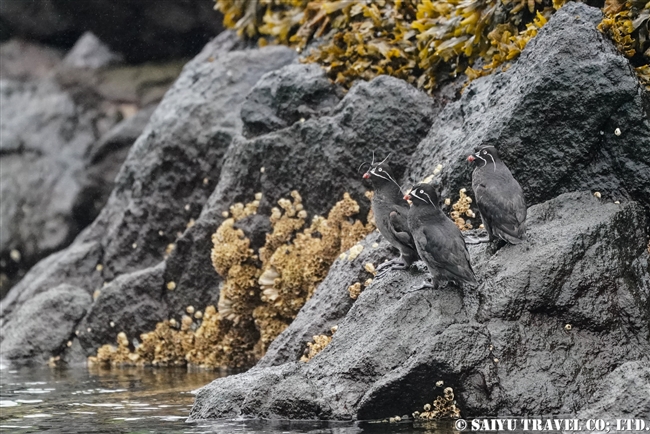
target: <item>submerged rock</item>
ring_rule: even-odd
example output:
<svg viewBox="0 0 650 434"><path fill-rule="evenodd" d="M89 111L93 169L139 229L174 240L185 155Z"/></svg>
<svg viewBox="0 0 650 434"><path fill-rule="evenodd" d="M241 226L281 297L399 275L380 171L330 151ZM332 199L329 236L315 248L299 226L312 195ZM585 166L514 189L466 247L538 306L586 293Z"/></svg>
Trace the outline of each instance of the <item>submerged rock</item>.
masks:
<svg viewBox="0 0 650 434"><path fill-rule="evenodd" d="M200 390L190 417L194 419L229 417L371 419L413 412L436 396L437 381L453 389L463 415L572 413L584 405L608 372L628 360L646 359L650 351L648 340L649 325L644 313L649 307L650 287L643 209L632 201L621 205L602 203L588 192L565 194L530 209L528 243L504 247L491 257L482 245L470 251L481 284L477 292L463 292L452 285L440 290L409 291L427 275L421 270L393 272L369 286L340 321L331 343L308 363L293 361L274 367L256 367L246 373L217 380ZM284 337L299 334L310 325L297 320L278 338L276 346L286 341L290 353L293 341Z"/></svg>

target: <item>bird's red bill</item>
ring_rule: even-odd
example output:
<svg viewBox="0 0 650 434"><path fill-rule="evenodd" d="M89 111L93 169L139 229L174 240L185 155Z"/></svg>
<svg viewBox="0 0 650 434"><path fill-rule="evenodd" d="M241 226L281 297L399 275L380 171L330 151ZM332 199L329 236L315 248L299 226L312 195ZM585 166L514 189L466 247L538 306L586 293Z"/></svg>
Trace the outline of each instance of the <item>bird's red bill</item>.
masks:
<svg viewBox="0 0 650 434"><path fill-rule="evenodd" d="M411 200L411 196L408 194L407 193L404 197L405 200Z"/></svg>
<svg viewBox="0 0 650 434"><path fill-rule="evenodd" d="M473 155L469 155L467 158L467 161L472 162L474 162L475 158Z"/></svg>
<svg viewBox="0 0 650 434"><path fill-rule="evenodd" d="M368 179L370 178L370 174L366 172L367 173L364 173L363 177L364 179Z"/></svg>

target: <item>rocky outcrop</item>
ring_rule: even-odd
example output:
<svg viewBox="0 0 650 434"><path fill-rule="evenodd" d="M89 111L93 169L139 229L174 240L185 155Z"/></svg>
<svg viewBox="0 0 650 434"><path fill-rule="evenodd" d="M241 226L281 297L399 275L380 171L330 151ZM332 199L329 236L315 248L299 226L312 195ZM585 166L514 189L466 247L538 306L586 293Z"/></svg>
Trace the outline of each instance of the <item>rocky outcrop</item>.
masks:
<svg viewBox="0 0 650 434"><path fill-rule="evenodd" d="M66 284L61 284L44 293L33 298L30 302L21 306L17 313L21 321L12 322L4 331L6 338L3 343L2 357L14 360L26 360L32 362L46 362L51 355L61 353L73 337L79 320L84 317L91 304L92 300L89 294L80 288Z"/></svg>
<svg viewBox="0 0 650 434"><path fill-rule="evenodd" d="M596 29L601 13L583 4L569 3L551 19L508 71L473 81L458 100L444 107L408 163L409 177L413 182L431 174L439 163L444 167L435 181L440 183L445 198L470 185L471 171L464 158L478 145L496 145L524 188L529 203L527 243L505 247L495 252L481 245L469 248L480 287L463 291L451 285L437 291L411 291L426 275L419 269L390 273L367 288L349 310L336 303L342 286L321 284L313 297L334 302L319 309L309 302L292 325L279 336L258 366L243 374L219 379L199 391L190 418L253 417L311 419L371 419L411 413L443 392L437 385L452 388L463 415L528 415L588 413L606 403L601 385L606 375L624 391L626 387L615 370L633 360L648 364L649 339L650 280L647 222L650 162L642 152L650 139L647 98L627 62ZM306 364L297 359L317 324L321 333L325 332L327 314L335 317L338 328L330 344ZM645 400L632 391L628 405L641 415ZM338 278L346 282L351 271L339 270Z"/></svg>
<svg viewBox="0 0 650 434"><path fill-rule="evenodd" d="M246 373L219 379L200 390L190 418L249 417L311 419L371 419L412 413L451 386L464 416L487 415L591 413L606 405L603 377L616 395L629 391L629 380L649 359L650 277L647 228L650 162L644 150L649 144L648 99L626 61L596 29L601 12L576 2L557 12L509 70L473 81L458 100L445 105L398 79L382 76L342 92L317 66L298 64L296 52L283 46L248 48L228 32L218 37L191 61L155 111L123 124L88 148L98 172L118 169L103 159L107 152L126 152L130 138L147 123L117 174L115 187L97 219L80 234L68 248L38 262L2 302L0 338L14 360L41 359L59 355L72 363L94 353L101 344L111 343L121 330L132 340L166 318L179 319L189 304L199 311L217 303L221 281L210 263L211 238L232 203L249 201L262 192L258 213L236 223L258 248L270 226L263 217L280 199L297 189L308 217L325 214L347 191L360 204L362 217L369 207L358 165L393 152L389 160L400 179L421 180L442 163L441 173L433 178L450 199L472 179L464 157L478 145L495 144L526 191L529 207L527 242L495 251L482 244L469 249L480 287L464 291L452 285L436 290L411 291L426 275L421 265L376 279L353 301L347 287L372 277L363 267L394 254L376 232L367 237L358 258L340 257L291 325L275 340L257 366ZM55 299L62 289L86 293L84 308L51 321L62 321L61 332L20 320L29 312L44 308L43 300ZM332 342L307 363L298 361L314 335L325 334L336 324ZM50 343L21 351L18 338L37 334ZM89 171L87 192L106 181ZM645 400L634 397L627 404L643 415Z"/></svg>
<svg viewBox="0 0 650 434"><path fill-rule="evenodd" d="M425 135L439 107L436 102L404 82L390 77L381 77L369 83L361 83L345 95L326 79L323 71L311 65L297 65L295 51L280 46L246 50L226 32L186 66L183 73L155 111L117 176L115 187L100 215L67 249L39 263L3 301L3 321L14 321L12 311L35 296L62 282L73 282L90 293L99 294L81 328L84 335L78 339L88 356L102 343L111 343L120 326L134 338L151 329L153 321L181 315L189 304L199 309L218 303L220 279L209 262L210 238L223 219L222 213L234 202L252 200L257 191L263 194L259 213L266 214L275 203L295 189L301 193L305 209L312 215L324 215L347 191L361 204L363 216L369 208L358 166L372 157L373 151L382 156L394 151L391 162L399 173L404 173L408 156ZM134 305L137 298L141 306L156 306L155 312L138 319L140 308L114 309L108 306ZM259 222L251 221L248 228L254 239L264 239ZM92 149L98 161L107 144L99 144ZM255 130L248 140L242 134ZM255 129L254 125L265 125L269 128Z"/></svg>
<svg viewBox="0 0 650 434"><path fill-rule="evenodd" d="M394 151L391 163L399 174L404 173L407 157L425 134L438 108L436 102L402 81L389 77L380 77L368 83L358 83L328 114L303 121L299 119L288 127L246 140L238 135L226 153L218 182L196 221L176 242L176 248L167 261L166 280L176 282L176 290L168 295L171 304L178 307L176 313L180 315L189 299L196 306L215 304L218 299L217 288L221 280L206 257L206 253L212 248L211 237L223 220L222 214L233 203L250 201L258 191L262 196L259 213L268 215L279 199L288 196L293 189L301 193L303 206L310 215L324 215L347 191L361 206L360 216L366 215L370 204L364 196L366 189L358 169L359 164L370 159L374 150L379 156ZM290 65L264 77L247 98L244 107L252 101L263 101L265 97L256 92L266 93L270 81L277 80L278 84L271 86L281 90L288 83L312 82L316 91L306 91L304 85L285 93L299 99L298 95L314 95L312 107L324 106L338 95L339 90L328 94L322 92L324 73L320 71L321 79L315 79L313 67L306 65ZM258 119L262 124L269 125L261 116L277 117L273 110L261 110ZM245 112L242 106L242 121L246 122Z"/></svg>
<svg viewBox="0 0 650 434"><path fill-rule="evenodd" d="M357 283L361 283L363 288L365 281L374 278L372 274L365 270L365 264L379 265L386 257L396 256L398 254L378 232L373 232L358 244L364 247L357 257L350 258L347 254L333 263L327 276L320 284L314 294L303 307L288 329L274 340L263 357L256 366L261 367L275 366L297 361L304 352L307 347L306 343L311 341L314 335L329 334L332 328L338 325L345 317L354 304L355 300L351 298L348 288Z"/></svg>
<svg viewBox="0 0 650 434"><path fill-rule="evenodd" d="M20 37L70 48L84 32L91 31L115 51L123 54L130 63L192 56L198 52L207 41L221 32L221 15L213 9L211 1L195 0L162 0L154 2L133 2L126 0L72 2L56 0L4 0L0 8L0 38L5 39L11 37Z"/></svg>
<svg viewBox="0 0 650 434"><path fill-rule="evenodd" d="M616 51L614 45L595 28L602 18L600 10L571 1L544 26L524 50L518 60L507 71L476 80L467 87L459 100L448 105L435 121L426 139L422 141L413 156L409 175L413 182L423 179L439 164L444 165L439 178L444 197L454 197L460 188L470 188L472 167L464 160L476 147L494 145L524 189L529 204L545 201L562 193L582 189L596 190L615 200L626 197L635 199L650 207L650 157L644 150L650 146L650 125L645 92L635 76L628 61Z"/></svg>
<svg viewBox="0 0 650 434"><path fill-rule="evenodd" d="M81 106L54 81L26 82L2 80L0 84L0 104L2 112L0 123L0 133L3 137L0 158L2 169L0 180L3 200L0 208L1 222L0 250L4 264L1 268L13 274L11 268L25 269L44 256L69 243L80 229L71 212L76 205L80 187L77 179L84 168L84 155L98 138L98 125L111 126L116 120L105 116L99 110Z"/></svg>
<svg viewBox="0 0 650 434"><path fill-rule="evenodd" d="M0 288L1 295L33 265L45 256L66 246L98 215L113 187L114 178L130 147L143 130L155 106L180 71L178 64L136 66L112 65L116 58L96 37L87 34L64 59L55 50L14 40L1 45L0 106L1 110L0 133L3 137L0 152L0 182L3 200L0 206Z"/></svg>
<svg viewBox="0 0 650 434"><path fill-rule="evenodd" d="M449 286L440 290L410 291L426 275L421 271L393 272L381 280L376 279L359 297L345 317L339 320L332 342L308 364L292 360L277 367L256 367L247 373L220 379L200 390L190 417L195 419L225 417L372 419L415 412L443 391L435 386L440 381L452 388L464 415L529 414L569 414L582 407L600 384L602 377L627 360L647 359L649 325L645 313L650 306L650 280L643 209L632 201L621 205L600 201L587 192L565 194L529 209L529 232L527 244L505 247L490 257L484 245L471 248L471 256L481 285L476 292ZM321 299L334 298L341 287L321 285L316 292ZM278 338L278 342L305 329L304 321L296 321Z"/></svg>
<svg viewBox="0 0 650 434"><path fill-rule="evenodd" d="M228 51L237 45L225 33L220 44L210 44L202 55L190 64L152 116L148 126L130 151L130 156L118 174L113 192L98 219L80 235L71 246L36 265L2 301L2 338L8 336L5 332L16 308L32 303L34 297L64 283L71 283L91 294L119 276L156 266L164 260L165 251L186 228L190 220L198 216L218 177L222 159L232 139L241 129L237 107L263 74L293 61L296 53L283 47L272 47L264 50ZM121 133L116 132L93 148L89 139L87 144L96 163L101 165L102 155L109 149L120 150L120 136L129 136L134 130L123 124ZM166 306L164 288L157 283L147 290L155 294L155 302ZM104 330L97 329L98 336L109 331L110 325L103 323ZM10 146L12 142L6 141L2 146ZM209 264L209 252L204 258Z"/></svg>
<svg viewBox="0 0 650 434"><path fill-rule="evenodd" d="M635 361L625 363L606 376L590 399L588 404L577 414L581 420L602 419L612 422L612 428L616 427L615 419L640 419L644 421L647 429L648 420L650 416L650 369L645 361ZM638 429L636 425L632 425L632 429ZM639 431L644 430L641 426Z"/></svg>

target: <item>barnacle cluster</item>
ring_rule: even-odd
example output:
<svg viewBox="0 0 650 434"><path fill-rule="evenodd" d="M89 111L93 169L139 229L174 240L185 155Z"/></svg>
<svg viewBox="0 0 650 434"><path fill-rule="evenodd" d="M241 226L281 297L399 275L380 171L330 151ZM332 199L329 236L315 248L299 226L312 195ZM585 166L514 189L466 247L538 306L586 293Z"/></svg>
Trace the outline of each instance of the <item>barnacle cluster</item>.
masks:
<svg viewBox="0 0 650 434"><path fill-rule="evenodd" d="M263 355L271 342L287 327L327 273L334 260L343 252L349 250L374 229L374 225L351 219L359 210L359 205L347 193L330 211L327 217L315 216L309 226L305 228L307 213L303 208L301 195L294 191L291 199L281 199L271 213L270 220L273 230L267 234L265 244L256 254L244 232L236 226L238 221L257 212L262 194L257 194L254 201L247 204L235 204L224 215L225 219L212 237L213 245L211 257L214 268L224 279L217 308L209 306L202 312L189 305L179 324L174 318L157 323L156 330L140 335L140 343L131 348L125 333L118 334L118 346L105 345L98 350L97 356L89 358L90 363L104 365L139 365L168 366L189 364L206 368L250 366Z"/></svg>
<svg viewBox="0 0 650 434"><path fill-rule="evenodd" d="M269 244L276 246L276 230L267 237L267 244L260 252L263 270L259 283L263 288L261 305L256 308L253 315L261 335L262 351L290 324L304 304L312 295L318 283L323 280L334 260L348 249L352 256L355 244L375 228L372 224L364 224L358 220L350 223L350 218L359 212L359 205L345 192L343 199L334 206L326 218L315 216L310 225L301 232L295 234L291 243L285 244L288 239L272 251L268 249ZM303 223L306 214L300 205L300 196L295 192L294 203L283 206L284 214L274 210L276 218L271 220L273 227L282 226L284 221L291 221L297 217ZM294 232L302 225L286 223ZM287 232L287 238L292 235Z"/></svg>
<svg viewBox="0 0 650 434"><path fill-rule="evenodd" d="M313 336L313 342L307 343L307 347L303 355L300 360L305 363L310 361L313 357L323 350L332 340L334 334L338 328L338 326L333 326L330 331L331 331L331 335L317 335Z"/></svg>
<svg viewBox="0 0 650 434"><path fill-rule="evenodd" d="M448 387L443 390L443 395L438 397L433 401L433 405L429 404L425 404L422 412L414 412L413 415L414 419L419 420L436 420L440 419L453 418L457 419L460 418L460 410L454 398L454 393L452 387Z"/></svg>
<svg viewBox="0 0 650 434"><path fill-rule="evenodd" d="M452 209L450 215L455 224L459 227L460 230L467 230L472 229L472 225L470 220L465 220L462 216L473 218L475 217L475 213L471 210L470 206L473 200L466 194L466 189L462 188L459 192L459 198L457 202L453 204Z"/></svg>
<svg viewBox="0 0 650 434"><path fill-rule="evenodd" d="M441 81L465 72L471 78L485 74L516 58L524 47L559 4L559 0L476 0L461 2L454 0L377 0L370 2L359 2L344 0L252 0L245 2L234 0L216 0L216 6L223 14L226 27L235 28L241 36L258 40L260 44L277 43L293 46L300 51L309 45L311 49L304 61L321 63L331 79L348 87L357 79L369 79L382 74L392 75L424 89L431 90Z"/></svg>
<svg viewBox="0 0 650 434"><path fill-rule="evenodd" d="M369 273L373 276L373 278L369 278L362 284L361 282L357 282L349 286L348 290L350 298L356 300L364 289L370 285L373 281L374 276L376 276L377 272L375 268L374 264L369 262L364 265L364 270Z"/></svg>
<svg viewBox="0 0 650 434"><path fill-rule="evenodd" d="M131 353L127 336L123 331L117 334L117 347L107 344L99 348L96 356L92 356L88 358L88 363L91 365L105 365L109 364L113 366L118 366L134 364L138 358L137 354Z"/></svg>
<svg viewBox="0 0 650 434"><path fill-rule="evenodd" d="M641 81L647 89L650 89L650 3L643 0L606 0L603 10L605 17L599 25L599 29L613 40L617 47L632 63Z"/></svg>

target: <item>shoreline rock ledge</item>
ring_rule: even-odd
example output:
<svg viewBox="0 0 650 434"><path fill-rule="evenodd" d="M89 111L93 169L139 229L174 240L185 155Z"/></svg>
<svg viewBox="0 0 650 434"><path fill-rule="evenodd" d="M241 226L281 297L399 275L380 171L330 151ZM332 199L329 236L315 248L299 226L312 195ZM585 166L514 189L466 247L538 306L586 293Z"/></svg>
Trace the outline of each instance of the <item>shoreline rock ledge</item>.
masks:
<svg viewBox="0 0 650 434"><path fill-rule="evenodd" d="M480 287L465 292L451 285L439 290L409 291L425 277L421 269L395 271L369 285L352 305L337 302L345 288L331 283L346 281L343 268L336 280L329 275L295 320L271 346L257 366L244 373L221 378L198 390L189 420L224 418L311 419L355 420L380 419L419 411L450 386L463 416L593 414L596 409L610 407L609 388L619 396L625 391L636 395L626 400L626 414L650 418L647 396L650 367L650 277L648 243L648 201L650 190L650 158L641 150L650 148L649 98L633 74L630 65L595 28L602 17L597 9L571 2L554 15L508 71L473 81L458 101L446 105L436 117L428 136L421 141L409 167L411 180L421 179L440 162L444 166L440 175L447 197L469 183L470 173L463 159L476 145L496 144L521 182L530 206L528 242L489 253L484 246L472 246L470 252ZM298 361L307 336L328 330L333 318L338 328L330 344L308 362ZM541 80L562 80L549 90ZM642 383L636 391L630 387L632 376ZM619 126L624 134L613 133Z"/></svg>

